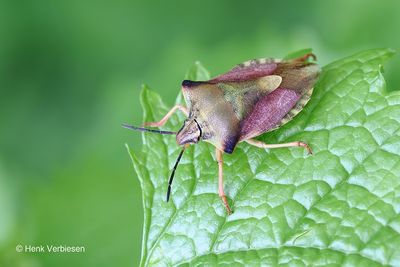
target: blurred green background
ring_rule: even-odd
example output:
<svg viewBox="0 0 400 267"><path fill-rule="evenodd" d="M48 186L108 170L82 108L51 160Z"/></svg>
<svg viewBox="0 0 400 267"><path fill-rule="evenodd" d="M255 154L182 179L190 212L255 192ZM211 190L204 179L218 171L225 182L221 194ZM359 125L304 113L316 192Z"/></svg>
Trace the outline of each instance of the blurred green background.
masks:
<svg viewBox="0 0 400 267"><path fill-rule="evenodd" d="M395 0L369 1L362 0L318 1L89 1L82 0L58 1L36 0L32 1L1 1L0 8L0 242L0 266L138 266L140 256L142 217L141 191L124 145L125 141L138 150L141 146L140 134L120 128L122 121L140 125L142 114L138 100L141 84L146 83L163 97L168 104L172 105L186 70L198 59L210 70L212 75L218 74L245 60L260 57L280 57L294 50L312 47L322 65L363 49L382 47L389 47L400 50L400 2ZM17 244L44 245L70 245L85 246L87 252L78 254L18 253L14 250ZM398 56L385 68L389 89L400 88L400 65Z"/></svg>

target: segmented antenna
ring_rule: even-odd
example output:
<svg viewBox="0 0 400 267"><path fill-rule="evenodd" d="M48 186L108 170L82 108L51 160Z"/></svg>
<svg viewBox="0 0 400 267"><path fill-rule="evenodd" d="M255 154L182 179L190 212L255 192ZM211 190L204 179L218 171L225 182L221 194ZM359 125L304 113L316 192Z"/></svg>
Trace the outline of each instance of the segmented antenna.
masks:
<svg viewBox="0 0 400 267"><path fill-rule="evenodd" d="M167 134L176 135L177 133L178 132L167 131L152 129L150 129L139 127L134 126L126 124L122 124L122 127L132 130L147 132L150 132L162 134Z"/></svg>
<svg viewBox="0 0 400 267"><path fill-rule="evenodd" d="M168 203L170 196L172 183L176 169L183 154L185 150L188 146L189 145L184 145L176 161L171 174L168 182L168 186L166 200Z"/></svg>

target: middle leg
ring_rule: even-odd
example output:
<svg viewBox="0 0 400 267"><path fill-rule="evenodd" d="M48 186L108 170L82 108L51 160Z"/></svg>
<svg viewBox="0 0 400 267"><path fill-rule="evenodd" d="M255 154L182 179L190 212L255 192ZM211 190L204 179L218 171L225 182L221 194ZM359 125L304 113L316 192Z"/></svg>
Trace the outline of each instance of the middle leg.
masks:
<svg viewBox="0 0 400 267"><path fill-rule="evenodd" d="M228 215L232 214L232 211L229 206L226 196L224 192L223 183L223 155L222 157L223 152L217 148L216 149L216 156L218 164L219 169L218 174L219 180L218 178L218 183L219 195L221 198L221 199L225 206Z"/></svg>
<svg viewBox="0 0 400 267"><path fill-rule="evenodd" d="M307 150L308 154L312 154L312 151L309 145L308 144L301 141L296 141L287 143L277 144L267 144L257 140L253 139L247 139L249 140L244 140L251 145L262 148L273 148L292 147L299 147L299 146L303 147Z"/></svg>

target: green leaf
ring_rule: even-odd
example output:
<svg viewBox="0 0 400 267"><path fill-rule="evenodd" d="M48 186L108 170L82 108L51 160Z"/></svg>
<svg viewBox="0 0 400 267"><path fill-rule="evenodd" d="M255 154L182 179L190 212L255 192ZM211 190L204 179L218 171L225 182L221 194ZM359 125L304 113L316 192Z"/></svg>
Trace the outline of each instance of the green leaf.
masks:
<svg viewBox="0 0 400 267"><path fill-rule="evenodd" d="M385 83L380 67L395 53L387 48L365 51L332 63L324 68L311 100L304 110L292 121L275 131L264 134L259 138L268 143L279 143L300 140L305 141L313 147L314 155L309 157L302 148L286 148L263 150L241 142L232 155L224 155L225 190L231 201L234 213L228 217L217 193L217 166L214 154L214 147L204 142L188 148L177 171L170 202L165 202L168 177L180 150L173 136L165 136L148 133L143 134L143 147L129 150L143 190L143 203L145 212L141 266L242 266L276 265L299 266L365 266L400 265L400 92L385 93ZM141 96L146 121L159 120L168 110L158 95L144 87ZM163 129L178 130L185 118L177 113Z"/></svg>
<svg viewBox="0 0 400 267"><path fill-rule="evenodd" d="M194 65L192 65L188 71L185 76L185 79L192 80L204 81L210 79L210 75L209 73L199 61L196 61Z"/></svg>

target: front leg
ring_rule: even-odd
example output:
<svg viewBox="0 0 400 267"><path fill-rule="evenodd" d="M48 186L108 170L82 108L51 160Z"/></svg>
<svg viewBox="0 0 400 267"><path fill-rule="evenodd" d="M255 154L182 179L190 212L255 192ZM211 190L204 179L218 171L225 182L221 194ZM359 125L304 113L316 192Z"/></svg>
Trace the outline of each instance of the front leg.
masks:
<svg viewBox="0 0 400 267"><path fill-rule="evenodd" d="M229 206L226 196L224 192L223 183L223 152L217 148L216 149L216 156L218 164L219 169L218 174L219 179L218 180L218 187L219 195L222 201L225 206L228 215L232 214L232 210L231 209Z"/></svg>
<svg viewBox="0 0 400 267"><path fill-rule="evenodd" d="M188 109L185 107L181 105L175 105L160 121L154 122L146 122L142 125L144 126L155 127L160 127L164 125L172 115L175 112L179 109L182 112L187 116L189 115Z"/></svg>
<svg viewBox="0 0 400 267"><path fill-rule="evenodd" d="M267 144L257 140L253 139L247 139L249 140L244 140L251 145L262 148L273 148L292 147L299 147L299 146L303 147L307 150L308 154L312 154L312 151L309 145L301 141L297 141L293 142L278 144Z"/></svg>

